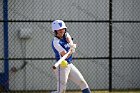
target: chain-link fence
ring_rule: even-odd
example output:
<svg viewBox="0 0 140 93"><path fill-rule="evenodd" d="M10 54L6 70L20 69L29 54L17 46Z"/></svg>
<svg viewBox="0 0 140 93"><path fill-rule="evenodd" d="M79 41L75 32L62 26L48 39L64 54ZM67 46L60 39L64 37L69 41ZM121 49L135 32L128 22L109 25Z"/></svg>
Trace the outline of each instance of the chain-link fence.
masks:
<svg viewBox="0 0 140 93"><path fill-rule="evenodd" d="M49 91L56 90L56 79L54 74L52 70L52 65L55 63L54 54L51 47L51 43L54 36L51 29L51 23L53 20L60 19L64 20L67 26L67 30L74 39L74 41L78 46L75 53L73 55L73 63L80 71L88 83L91 90L106 89L104 90L113 89L140 89L140 70L139 68L140 64L139 59L140 51L139 31L140 27L139 25L140 15L139 17L140 5L139 7L140 1L138 0L4 0L0 2L0 33L0 60L0 83L6 90L17 91ZM81 90L77 85L70 81L68 81L67 90ZM4 13L6 11L6 7L3 7L5 2L8 2L7 6L8 12ZM10 75L8 77L5 71L7 67L10 71L6 72ZM6 43L8 44L8 48L4 48ZM8 15L8 22L6 19L6 15ZM8 54L6 57L6 50L8 50ZM6 33L9 37L4 37ZM8 29L4 26L8 25ZM7 30L9 32L5 33L6 29ZM4 58L8 57L8 59Z"/></svg>

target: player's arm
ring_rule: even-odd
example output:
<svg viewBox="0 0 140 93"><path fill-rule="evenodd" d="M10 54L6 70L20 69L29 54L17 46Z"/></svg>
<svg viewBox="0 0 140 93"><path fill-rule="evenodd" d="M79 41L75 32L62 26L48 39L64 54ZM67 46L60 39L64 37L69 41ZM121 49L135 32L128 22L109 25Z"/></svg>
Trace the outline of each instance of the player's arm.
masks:
<svg viewBox="0 0 140 93"><path fill-rule="evenodd" d="M73 45L73 42L71 37L67 31L65 34L65 35L67 42L71 45Z"/></svg>
<svg viewBox="0 0 140 93"><path fill-rule="evenodd" d="M71 50L72 48L74 53L76 46L76 44L74 44L72 39L68 32L66 32L65 35L66 39L69 44L71 48Z"/></svg>
<svg viewBox="0 0 140 93"><path fill-rule="evenodd" d="M63 57L67 52L66 51L63 51L59 54ZM71 51L67 57L68 58L72 55L73 51L72 49L68 50Z"/></svg>
<svg viewBox="0 0 140 93"><path fill-rule="evenodd" d="M56 50L60 53L61 57L62 57L68 52L57 42L55 42L53 43ZM73 52L71 48L70 49L69 51L71 51L68 56L67 58L70 57Z"/></svg>

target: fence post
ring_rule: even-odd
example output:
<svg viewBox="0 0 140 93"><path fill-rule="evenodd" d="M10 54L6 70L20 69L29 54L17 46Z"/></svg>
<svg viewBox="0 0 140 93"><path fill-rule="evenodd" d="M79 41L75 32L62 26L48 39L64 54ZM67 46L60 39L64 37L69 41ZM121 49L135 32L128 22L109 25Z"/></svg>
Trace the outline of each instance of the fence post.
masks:
<svg viewBox="0 0 140 93"><path fill-rule="evenodd" d="M112 89L112 0L109 0L109 90L111 93Z"/></svg>
<svg viewBox="0 0 140 93"><path fill-rule="evenodd" d="M4 85L5 91L8 91L9 89L9 69L8 56L8 0L3 0L3 14L4 26L3 24L4 31L3 29L4 33Z"/></svg>

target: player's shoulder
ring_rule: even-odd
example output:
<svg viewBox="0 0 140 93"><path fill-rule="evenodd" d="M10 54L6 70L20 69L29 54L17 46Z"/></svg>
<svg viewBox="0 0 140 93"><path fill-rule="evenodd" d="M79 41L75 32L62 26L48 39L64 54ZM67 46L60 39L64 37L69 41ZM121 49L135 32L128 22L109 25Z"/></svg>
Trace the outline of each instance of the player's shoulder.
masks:
<svg viewBox="0 0 140 93"><path fill-rule="evenodd" d="M60 41L61 40L55 37L53 39L53 44L58 44Z"/></svg>

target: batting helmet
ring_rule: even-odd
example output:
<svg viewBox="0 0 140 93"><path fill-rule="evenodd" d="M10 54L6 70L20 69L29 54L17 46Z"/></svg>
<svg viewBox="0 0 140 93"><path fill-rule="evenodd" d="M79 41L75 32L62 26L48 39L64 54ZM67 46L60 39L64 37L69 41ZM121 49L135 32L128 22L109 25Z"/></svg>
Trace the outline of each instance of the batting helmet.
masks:
<svg viewBox="0 0 140 93"><path fill-rule="evenodd" d="M53 32L56 30L61 30L59 29L67 28L65 24L62 20L56 20L52 22L52 28Z"/></svg>

